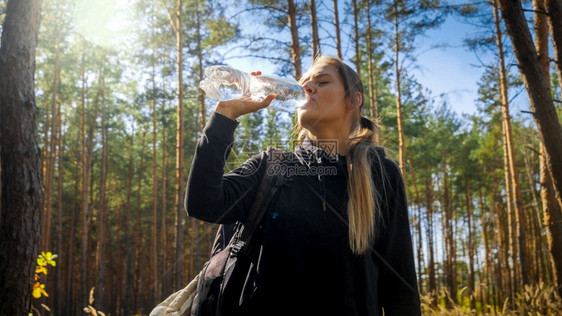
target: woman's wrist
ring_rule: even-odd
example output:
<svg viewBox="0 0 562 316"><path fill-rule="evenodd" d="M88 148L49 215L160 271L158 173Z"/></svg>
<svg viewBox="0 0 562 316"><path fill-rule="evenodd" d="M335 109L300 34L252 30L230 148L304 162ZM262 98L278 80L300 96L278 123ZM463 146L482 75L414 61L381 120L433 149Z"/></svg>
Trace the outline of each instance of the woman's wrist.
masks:
<svg viewBox="0 0 562 316"><path fill-rule="evenodd" d="M224 106L226 105L222 102L224 101L219 101L216 106L214 111L224 116L233 120L236 120L239 116L233 108L234 107L228 106Z"/></svg>

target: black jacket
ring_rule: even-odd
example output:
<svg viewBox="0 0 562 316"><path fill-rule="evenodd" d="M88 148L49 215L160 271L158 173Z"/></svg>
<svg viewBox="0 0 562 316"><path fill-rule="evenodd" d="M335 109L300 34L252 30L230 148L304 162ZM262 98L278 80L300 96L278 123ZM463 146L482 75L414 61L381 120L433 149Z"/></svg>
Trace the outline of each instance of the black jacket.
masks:
<svg viewBox="0 0 562 316"><path fill-rule="evenodd" d="M261 252L257 266L258 276L255 283L255 291L248 304L248 315L382 315L383 308L386 315L420 315L420 308L405 194L401 174L395 163L384 157L384 151L377 152L380 159L373 159L372 169L374 182L383 194L381 201L384 220L379 229L378 236L370 251L363 255L354 255L349 246L347 220L347 168L344 156L331 157L311 142L306 142L283 158L280 170L289 176L270 205L264 219L261 240ZM224 174L224 163L229 154L237 122L214 112L198 143L187 185L186 206L188 215L208 222L229 223L243 219L255 196L262 176L267 171L261 155L255 155L237 169ZM380 176L382 167L386 174L385 180Z"/></svg>

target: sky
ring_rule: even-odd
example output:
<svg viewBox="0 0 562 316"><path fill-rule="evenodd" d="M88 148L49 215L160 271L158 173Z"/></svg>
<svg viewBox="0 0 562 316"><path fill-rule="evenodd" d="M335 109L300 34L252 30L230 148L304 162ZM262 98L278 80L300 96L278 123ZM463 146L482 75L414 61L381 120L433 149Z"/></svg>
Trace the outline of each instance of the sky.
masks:
<svg viewBox="0 0 562 316"><path fill-rule="evenodd" d="M428 31L426 35L417 39L416 69L411 70L418 81L425 88L429 89L432 95L437 97L443 94L449 99L452 110L460 114L474 114L477 110L474 99L477 99L478 82L483 72L479 59L488 61L492 56L478 56L463 46L463 40L475 34L478 30L473 26L449 16L445 22L438 28ZM274 66L257 59L229 59L226 63L244 71L260 70L265 73L274 72ZM335 50L331 51L322 46L323 53L335 55ZM348 55L352 54L353 46L348 44ZM518 97L513 101L520 102L522 98ZM340 15L344 12L340 8ZM526 103L523 101L523 108Z"/></svg>

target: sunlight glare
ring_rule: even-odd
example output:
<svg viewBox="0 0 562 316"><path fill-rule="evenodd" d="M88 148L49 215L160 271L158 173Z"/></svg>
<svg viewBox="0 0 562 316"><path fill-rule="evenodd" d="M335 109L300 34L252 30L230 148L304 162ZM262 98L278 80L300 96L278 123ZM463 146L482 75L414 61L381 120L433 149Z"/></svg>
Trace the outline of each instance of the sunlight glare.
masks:
<svg viewBox="0 0 562 316"><path fill-rule="evenodd" d="M84 0L80 0L77 4L74 18L77 30L85 39L97 45L107 48L112 48L118 46L123 37L127 33L130 26L130 19L128 13L128 0L98 0L92 1Z"/></svg>

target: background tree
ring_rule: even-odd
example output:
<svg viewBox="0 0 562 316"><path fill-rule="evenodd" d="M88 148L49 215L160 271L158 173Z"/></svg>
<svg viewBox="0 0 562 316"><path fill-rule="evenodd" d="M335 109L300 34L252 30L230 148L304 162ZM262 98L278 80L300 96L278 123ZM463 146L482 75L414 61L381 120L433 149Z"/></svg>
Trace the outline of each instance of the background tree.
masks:
<svg viewBox="0 0 562 316"><path fill-rule="evenodd" d="M540 137L545 149L547 166L551 173L554 186L554 192L559 205L562 205L562 146L558 146L562 141L562 128L555 109L550 89L549 80L545 75L533 42L521 5L520 1L510 1L502 0L500 3L503 17L514 48L522 78L528 93L533 116L538 128ZM551 240L556 249L560 249L562 239L558 238ZM562 263L555 263L557 270L559 276ZM560 293L562 293L562 286L559 282L558 287Z"/></svg>

